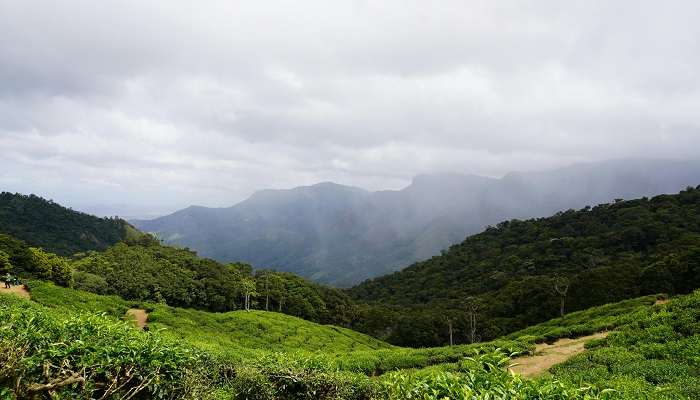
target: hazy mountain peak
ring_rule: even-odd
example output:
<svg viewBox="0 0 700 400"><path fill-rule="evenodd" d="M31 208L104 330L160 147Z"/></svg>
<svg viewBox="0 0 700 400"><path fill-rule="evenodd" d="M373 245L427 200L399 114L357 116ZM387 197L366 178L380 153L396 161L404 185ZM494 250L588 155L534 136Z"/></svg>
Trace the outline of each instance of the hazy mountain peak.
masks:
<svg viewBox="0 0 700 400"><path fill-rule="evenodd" d="M258 267L268 267L293 272L337 285L347 285L400 268L420 259L428 257L489 225L513 218L544 217L562 210L611 201L616 198L633 198L673 192L700 184L700 162L618 160L613 162L589 163L541 172L514 172L501 179L457 173L422 174L415 177L410 185L403 190L374 192L330 182L281 190L263 190L227 210L209 209L184 216L177 213L151 221L134 221L140 229L178 238L175 242L200 251L202 255L224 261L246 261Z"/></svg>

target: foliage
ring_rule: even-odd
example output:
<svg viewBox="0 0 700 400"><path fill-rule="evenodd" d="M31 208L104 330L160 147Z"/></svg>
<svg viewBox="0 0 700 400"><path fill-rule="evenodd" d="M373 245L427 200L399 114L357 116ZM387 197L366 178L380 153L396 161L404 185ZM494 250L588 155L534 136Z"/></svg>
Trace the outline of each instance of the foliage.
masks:
<svg viewBox="0 0 700 400"><path fill-rule="evenodd" d="M575 399L588 400L613 398L612 391L600 391L590 386L580 387L549 380L531 381L509 373L507 369L510 362L509 355L497 349L491 352L469 357L453 365L448 365L412 372L394 372L383 377L382 382L384 386L386 398L393 400L413 399L430 400L452 399L457 400L486 399L535 399L544 400Z"/></svg>
<svg viewBox="0 0 700 400"><path fill-rule="evenodd" d="M71 283L72 275L72 268L68 260L55 254L46 252L39 248L31 247L24 242L8 235L0 234L0 253L5 254L9 262L5 263L4 271L0 265L0 269L4 272L9 272L14 275L23 278L39 278L53 281L61 285L66 286Z"/></svg>
<svg viewBox="0 0 700 400"><path fill-rule="evenodd" d="M191 250L164 246L148 235L137 239L119 243L103 252L91 252L73 261L75 287L103 294L115 294L129 300L163 302L176 307L187 307L220 312L249 308L276 310L312 321L338 324L349 323L353 311L352 302L346 294L338 290L317 285L292 274L261 270L253 276L251 266L241 263L222 264L210 259L200 258Z"/></svg>
<svg viewBox="0 0 700 400"><path fill-rule="evenodd" d="M624 320L608 338L589 347L589 351L581 354L562 364L553 367L551 371L556 378L569 382L588 382L598 386L615 389L621 398L629 399L646 398L673 399L700 399L700 290L692 294L672 299L669 303L640 309Z"/></svg>
<svg viewBox="0 0 700 400"><path fill-rule="evenodd" d="M399 345L422 346L442 345L448 342L448 319L452 319L456 342L470 342L466 304L470 301L478 301L477 335L485 341L558 316L563 296L555 291L556 282L565 279L569 282L564 308L568 312L652 293L683 294L700 286L700 187L685 190L675 195L664 195L562 212L548 218L506 221L470 237L442 254L393 274L367 281L349 291L355 300L366 304L359 307L350 327Z"/></svg>
<svg viewBox="0 0 700 400"><path fill-rule="evenodd" d="M0 251L0 274L4 274L12 271L13 268L11 263L9 254L1 250Z"/></svg>
<svg viewBox="0 0 700 400"><path fill-rule="evenodd" d="M32 248L28 248L31 254L31 261L40 278L53 281L62 286L70 286L72 275L72 270L68 261L61 257L51 253L48 253L39 248Z"/></svg>
<svg viewBox="0 0 700 400"><path fill-rule="evenodd" d="M9 394L17 398L112 398L151 398L190 397L197 389L187 384L186 375L203 375L202 369L207 360L201 355L164 339L160 336L140 332L123 323L100 316L78 312L68 314L49 310L11 296L0 296L0 387L5 387L5 397Z"/></svg>
<svg viewBox="0 0 700 400"><path fill-rule="evenodd" d="M560 338L573 338L588 335L599 332L613 330L620 326L627 324L639 317L640 313L645 314L648 308L655 304L657 299L665 297L662 295L651 295L638 298L626 300L571 313L563 317L553 319L546 322L531 326L519 331L514 332L506 336L507 339L531 342L552 342Z"/></svg>
<svg viewBox="0 0 700 400"><path fill-rule="evenodd" d="M91 250L103 250L133 234L140 234L125 221L117 218L100 218L68 209L52 201L33 195L25 195L2 192L0 196L0 232L11 235L25 241L31 245L40 247L50 252L65 256Z"/></svg>
<svg viewBox="0 0 700 400"><path fill-rule="evenodd" d="M264 350L276 352L321 351L329 353L390 348L391 346L371 337L343 328L327 325L321 325L294 317L274 312L256 311L234 311L223 313L211 313L203 311L162 306L156 306L149 315L149 324L152 329L166 328L163 334L172 336L207 350L228 355L232 358L237 359L250 354L252 350Z"/></svg>
<svg viewBox="0 0 700 400"><path fill-rule="evenodd" d="M128 309L143 306L138 303L126 301L117 296L107 296L99 295L79 290L61 287L51 283L35 280L30 280L26 284L31 294L31 299L35 302L52 309L61 310L65 313L82 312L107 315L118 319L122 319Z"/></svg>

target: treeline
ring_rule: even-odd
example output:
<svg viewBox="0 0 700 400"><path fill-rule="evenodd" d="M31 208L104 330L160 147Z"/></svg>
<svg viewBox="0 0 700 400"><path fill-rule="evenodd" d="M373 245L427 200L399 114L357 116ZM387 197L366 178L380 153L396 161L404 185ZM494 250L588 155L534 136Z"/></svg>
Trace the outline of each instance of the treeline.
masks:
<svg viewBox="0 0 700 400"><path fill-rule="evenodd" d="M100 218L66 208L52 201L33 195L26 195L3 192L0 195L0 233L8 234L25 241L33 246L41 247L50 252L65 256L69 256L79 252L94 250L103 250L137 232L134 228L125 221L118 218Z"/></svg>
<svg viewBox="0 0 700 400"><path fill-rule="evenodd" d="M260 309L280 312L317 322L348 325L353 318L354 307L348 295L339 290L318 285L292 274L259 269L255 274L251 265L240 263L223 264L213 260L199 257L193 251L161 245L156 239L148 235L142 235L119 243L102 252L79 253L70 259L32 247L22 241L7 235L0 235L0 273L9 273L25 278L38 278L53 281L61 285L105 295L117 295L128 300L162 303L177 307L193 308L211 311L228 311L240 309Z"/></svg>
<svg viewBox="0 0 700 400"><path fill-rule="evenodd" d="M637 296L662 292L672 294L687 293L700 286L700 187L687 189L677 194L623 201L559 213L549 218L507 221L469 238L438 256L387 276L367 281L350 290L351 296L360 303L352 328L400 345L419 346L443 345L449 342L450 330L456 343L491 339L560 314Z"/></svg>

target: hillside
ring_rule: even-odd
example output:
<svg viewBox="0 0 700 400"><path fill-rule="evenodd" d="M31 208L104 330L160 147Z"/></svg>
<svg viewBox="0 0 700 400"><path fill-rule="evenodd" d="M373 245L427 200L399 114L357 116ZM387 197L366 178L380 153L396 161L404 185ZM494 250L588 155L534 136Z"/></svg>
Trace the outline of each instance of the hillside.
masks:
<svg viewBox="0 0 700 400"><path fill-rule="evenodd" d="M104 313L119 320L125 316L128 309L143 307L148 311L148 324L151 330L157 331L164 330L164 335L199 348L219 353L225 353L233 358L252 357L255 350L278 351L311 351L340 352L385 349L393 347L371 337L346 329L330 325L323 325L280 313L255 310L248 312L242 310L223 313L215 313L169 306L162 304L125 300L117 296L105 296L68 288L64 288L47 282L33 281L28 283L33 301L54 309L61 309L68 313L77 312Z"/></svg>
<svg viewBox="0 0 700 400"><path fill-rule="evenodd" d="M500 179L458 174L419 175L405 189L374 192L330 183L285 190L264 190L231 207L225 208L191 207L151 221L132 221L141 231L154 232L169 243L187 246L203 255L223 262L238 261L295 273L319 282L340 286L347 286L397 270L416 261L430 257L467 236L481 231L485 226L513 218L543 217L565 209L582 207L621 198L627 199L674 192L700 183L700 162L625 160L575 165L561 169L534 173L511 173Z"/></svg>
<svg viewBox="0 0 700 400"><path fill-rule="evenodd" d="M408 398L437 399L497 398L507 393L507 398L585 400L654 398L696 399L700 382L696 362L700 331L700 291L659 304L655 296L625 301L579 312L513 334L518 340L428 349L404 349L387 346L358 334L351 334L355 344L348 345L348 331L325 327L279 314L262 312L210 313L144 304L154 315L165 310L159 319L170 323L154 322L148 333L119 321L124 309L137 305L114 297L101 296L35 281L30 282L32 302L0 293L0 349L14 349L0 352L0 391L6 398L23 398L45 392L53 397L119 398L137 393L144 398L166 395L171 398L256 399L398 400ZM552 367L542 378L531 380L505 370L510 364L530 359L522 353L533 348L525 343L571 337L602 330L613 330L606 338L586 343L586 351ZM298 334L279 340L279 331ZM379 346L378 350L367 349L364 345Z"/></svg>
<svg viewBox="0 0 700 400"><path fill-rule="evenodd" d="M0 233L9 234L34 246L40 247L50 252L65 256L69 256L76 253L94 250L103 250L120 241L138 234L136 230L124 220L113 218L100 218L71 210L51 201L32 195L25 195L2 192L0 196Z"/></svg>
<svg viewBox="0 0 700 400"><path fill-rule="evenodd" d="M476 338L490 339L556 316L560 313L562 298L567 312L651 293L687 293L700 286L700 187L685 190L678 194L618 202L562 212L548 218L506 221L468 238L439 256L413 265L400 272L367 281L349 291L354 299L368 304L353 326L364 332L370 332L395 344L408 345L435 345L447 342L447 319L453 318L460 341L471 340L469 314L475 314L477 319Z"/></svg>

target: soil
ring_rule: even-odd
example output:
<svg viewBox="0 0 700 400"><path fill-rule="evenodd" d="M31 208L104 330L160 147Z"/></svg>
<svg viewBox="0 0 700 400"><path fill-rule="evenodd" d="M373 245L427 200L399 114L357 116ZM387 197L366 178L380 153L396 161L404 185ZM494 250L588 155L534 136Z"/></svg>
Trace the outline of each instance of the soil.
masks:
<svg viewBox="0 0 700 400"><path fill-rule="evenodd" d="M541 343L536 345L535 355L529 356L518 357L512 360L512 364L518 364L509 368L509 370L525 377L535 377L541 375L554 365L561 363L576 355L585 351L584 346L585 342L595 339L605 338L610 332L602 332L591 335L573 339L563 338L558 340L552 344Z"/></svg>
<svg viewBox="0 0 700 400"><path fill-rule="evenodd" d="M7 293L12 294L28 299L30 299L30 295L24 285L19 285L13 286L9 289L5 289L4 287L4 283L0 283L0 294L2 294Z"/></svg>

